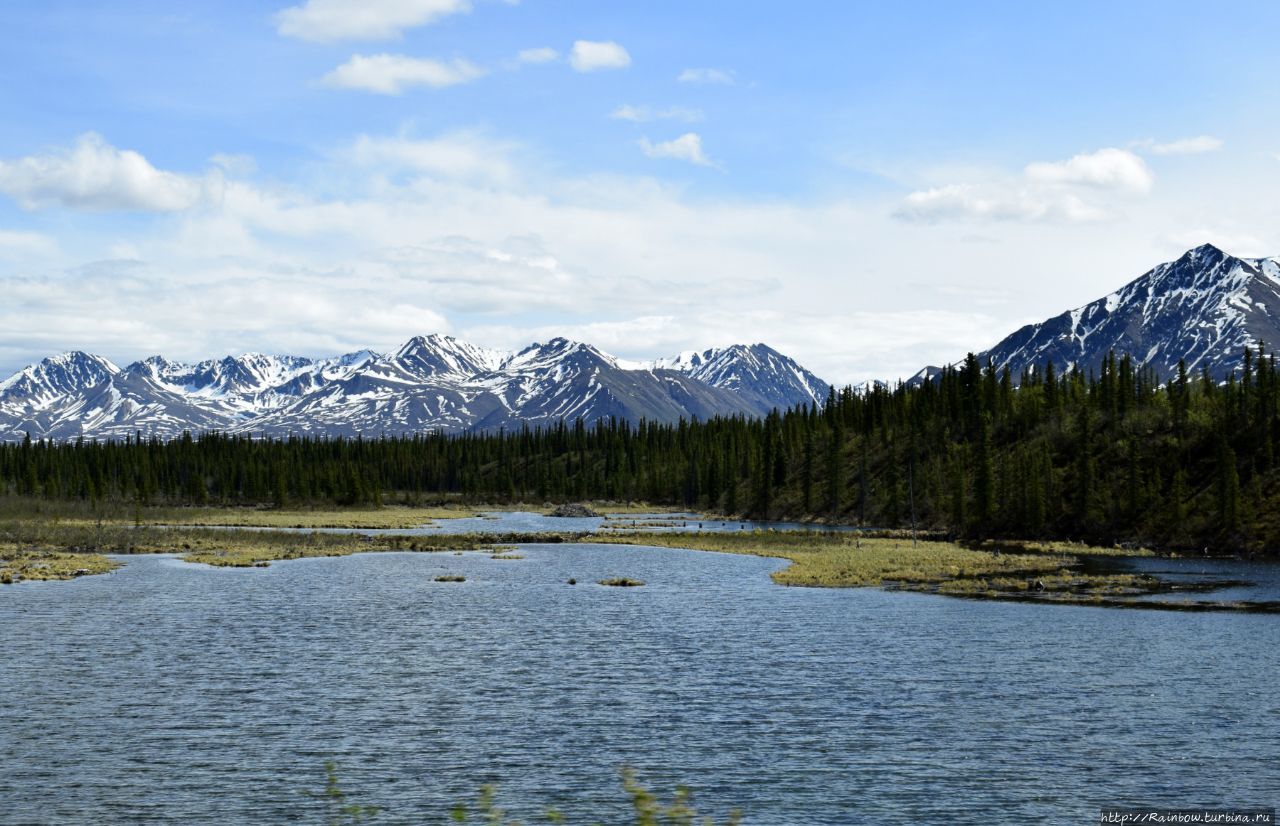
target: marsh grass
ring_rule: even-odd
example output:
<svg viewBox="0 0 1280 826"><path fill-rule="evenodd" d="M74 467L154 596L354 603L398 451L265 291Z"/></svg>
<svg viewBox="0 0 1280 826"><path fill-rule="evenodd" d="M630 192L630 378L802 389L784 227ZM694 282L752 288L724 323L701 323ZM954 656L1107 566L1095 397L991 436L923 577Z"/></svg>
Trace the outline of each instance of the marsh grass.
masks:
<svg viewBox="0 0 1280 826"><path fill-rule="evenodd" d="M284 528L399 529L421 527L436 521L481 516L479 512L472 509L448 507L421 508L403 507L387 507L382 509L342 510L284 510L241 508L185 508L157 509L144 515L142 521L145 525Z"/></svg>
<svg viewBox="0 0 1280 826"><path fill-rule="evenodd" d="M83 576L106 573L118 567L118 563L101 554L92 552L71 552L30 547L22 547L12 544L0 543L0 584L11 584L23 581L67 580Z"/></svg>
<svg viewBox="0 0 1280 826"><path fill-rule="evenodd" d="M928 583L960 578L1051 572L1073 563L1070 557L1048 553L1000 554L968 549L951 542L921 541L914 545L908 538L869 538L847 533L758 531L746 533L618 533L590 537L590 542L668 547L782 558L793 564L771 575L781 585L823 587L855 587L876 586L891 582Z"/></svg>
<svg viewBox="0 0 1280 826"><path fill-rule="evenodd" d="M609 517L603 522L602 528L613 530L625 530L629 528L670 528L677 524L672 520L635 520L624 518L615 518ZM698 520L680 520L685 523L692 522L696 524Z"/></svg>
<svg viewBox="0 0 1280 826"><path fill-rule="evenodd" d="M13 496L0 496L0 523L14 521L55 521L73 524L121 524L155 526L210 526L233 527L389 529L421 526L433 521L478 516L481 510L499 510L503 508L479 508L461 504L449 504L426 507L391 505L380 508L336 508L202 507L140 506L132 503L47 500Z"/></svg>
<svg viewBox="0 0 1280 826"><path fill-rule="evenodd" d="M781 585L815 587L877 587L985 599L1030 599L1054 602L1097 604L1105 600L1118 601L1168 590L1156 576L1122 573L1087 573L1080 571L1083 556L1152 555L1145 549L1101 548L1064 543L984 543L966 546L935 539L914 542L905 534L873 535L845 533L759 531L748 533L613 533L589 538L593 542L681 548L787 559L793 564L771 575Z"/></svg>
<svg viewBox="0 0 1280 826"><path fill-rule="evenodd" d="M1083 574L1064 569L1054 573L1024 578L999 577L950 580L938 584L935 592L950 595L977 595L989 592L1004 595L1034 595L1045 598L1057 595L1112 596L1128 596L1148 594L1159 590L1161 583L1155 576L1137 574Z"/></svg>
<svg viewBox="0 0 1280 826"><path fill-rule="evenodd" d="M453 574L447 574L434 577L434 581L442 583L458 583L465 582L466 580L465 576Z"/></svg>
<svg viewBox="0 0 1280 826"><path fill-rule="evenodd" d="M631 515L648 515L672 513L689 513L686 509L665 505L655 505L641 501L622 502L607 500L592 500L579 503L607 517ZM549 505L538 509L544 513L549 513L556 508Z"/></svg>
<svg viewBox="0 0 1280 826"><path fill-rule="evenodd" d="M26 510L19 519L0 519L0 570L10 570L10 578L64 578L82 569L97 574L115 567L103 554L177 554L185 561L223 567L259 567L280 560L393 551L427 552L495 550L527 542L554 543L577 539L577 534L538 533L532 534L378 535L340 534L309 532L238 531L217 527L191 526L154 526L102 520L94 521ZM60 558L69 554L83 554L89 557L73 563Z"/></svg>
<svg viewBox="0 0 1280 826"><path fill-rule="evenodd" d="M1155 551L1144 547L1100 546L1093 546L1067 541L1003 541L989 540L984 542L964 543L965 547L975 550L993 552L997 550L1003 553L1043 553L1076 556L1105 557L1150 557L1156 555Z"/></svg>
<svg viewBox="0 0 1280 826"><path fill-rule="evenodd" d="M601 580L597 583L604 586L617 587L639 587L645 585L644 581L623 577L617 577Z"/></svg>

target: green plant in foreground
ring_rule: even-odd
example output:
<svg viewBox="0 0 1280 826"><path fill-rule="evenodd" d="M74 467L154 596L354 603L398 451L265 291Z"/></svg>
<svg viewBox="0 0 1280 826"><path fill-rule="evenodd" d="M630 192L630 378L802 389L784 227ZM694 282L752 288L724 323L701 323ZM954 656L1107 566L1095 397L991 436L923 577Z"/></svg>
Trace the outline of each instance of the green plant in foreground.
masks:
<svg viewBox="0 0 1280 826"><path fill-rule="evenodd" d="M625 766L621 771L622 784L632 806L635 826L716 826L711 816L700 816L692 804L692 791L686 786L678 786L671 803L665 804L652 792L636 779L634 770ZM520 826L520 822L507 819L505 811L496 804L496 785L488 784L482 788L472 811L464 804L458 804L451 812L452 820L461 823L468 823L473 813L478 821L494 826ZM541 816L547 823L567 823L566 816L554 809L549 809ZM725 822L725 826L737 826L741 820L741 811L733 810Z"/></svg>
<svg viewBox="0 0 1280 826"><path fill-rule="evenodd" d="M328 759L325 763L326 782L324 790L320 792L305 792L308 796L324 800L328 809L328 823L332 826L340 826L345 823L358 824L367 818L372 819L381 811L380 807L347 802L347 794L339 785L336 762Z"/></svg>
<svg viewBox="0 0 1280 826"><path fill-rule="evenodd" d="M688 787L678 786L671 803L663 803L656 795L637 780L633 769L625 767L620 770L623 788L631 804L635 826L716 826L713 817L698 814L692 803L692 792ZM382 811L381 807L351 803L339 783L336 763L329 759L325 764L326 783L322 792L305 792L308 796L323 800L328 804L328 823L332 826L355 824L374 818ZM483 785L475 802L470 805L459 803L449 813L450 820L457 823L482 823L491 826L521 826L519 821L508 819L506 811L497 804L497 786L493 784ZM540 817L542 822L560 824L569 822L565 815L549 807ZM725 826L737 826L741 821L741 811L734 809L724 822Z"/></svg>

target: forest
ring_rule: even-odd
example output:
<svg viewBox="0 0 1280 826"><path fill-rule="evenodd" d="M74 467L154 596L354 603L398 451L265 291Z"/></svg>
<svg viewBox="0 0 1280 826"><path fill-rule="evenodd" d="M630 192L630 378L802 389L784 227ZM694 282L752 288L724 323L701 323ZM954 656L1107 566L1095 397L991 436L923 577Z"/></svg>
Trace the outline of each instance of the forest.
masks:
<svg viewBox="0 0 1280 826"><path fill-rule="evenodd" d="M759 419L732 417L667 424L613 420L482 434L425 433L381 438L257 438L208 433L167 441L139 438L108 442L27 440L0 445L0 493L13 497L83 500L101 508L156 505L355 506L452 501L499 504L596 500L635 501L745 517L839 522L884 528L915 528L971 538L1067 539L1215 552L1273 553L1280 547L1275 446L1280 434L1280 379L1275 358L1261 346L1243 351L1240 367L1224 381L1184 366L1165 383L1127 356L1110 355L1095 371L1056 371L1051 363L1015 376L970 357L929 381L831 393L825 404L800 406Z"/></svg>

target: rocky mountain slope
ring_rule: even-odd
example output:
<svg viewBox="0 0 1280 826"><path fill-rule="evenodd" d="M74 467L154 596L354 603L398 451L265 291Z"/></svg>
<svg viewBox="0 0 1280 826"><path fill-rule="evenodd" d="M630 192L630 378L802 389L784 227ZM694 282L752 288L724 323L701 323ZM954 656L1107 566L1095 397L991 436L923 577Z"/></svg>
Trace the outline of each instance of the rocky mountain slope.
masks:
<svg viewBox="0 0 1280 826"><path fill-rule="evenodd" d="M1110 351L1131 356L1138 364L1151 367L1162 381L1174 375L1182 358L1192 372L1207 368L1212 376L1222 378L1239 367L1243 348L1261 342L1280 347L1280 258L1248 259L1234 257L1207 243L1153 269L1110 295L1037 324L1023 327L978 356L980 363L992 362L999 371L1008 366L1016 379L1027 366L1041 368L1051 360L1057 369L1096 369ZM915 381L938 374L935 366L917 373Z"/></svg>

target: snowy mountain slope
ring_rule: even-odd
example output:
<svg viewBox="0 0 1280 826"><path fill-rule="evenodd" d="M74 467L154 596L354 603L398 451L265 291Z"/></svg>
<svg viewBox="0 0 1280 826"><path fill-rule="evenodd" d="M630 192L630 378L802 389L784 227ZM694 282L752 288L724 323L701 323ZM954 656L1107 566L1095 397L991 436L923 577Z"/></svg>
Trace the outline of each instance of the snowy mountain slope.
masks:
<svg viewBox="0 0 1280 826"><path fill-rule="evenodd" d="M35 415L54 406L69 394L101 384L119 372L119 368L108 360L82 352L74 351L50 357L27 367L0 383L0 416L16 416Z"/></svg>
<svg viewBox="0 0 1280 826"><path fill-rule="evenodd" d="M729 389L763 407L784 409L798 403L812 401L825 402L829 391L829 385L788 357L762 343L683 353L673 359L659 360L654 366L675 370L715 387Z"/></svg>
<svg viewBox="0 0 1280 826"><path fill-rule="evenodd" d="M1138 364L1151 367L1162 381L1175 374L1179 360L1184 358L1190 371L1206 369L1220 379L1239 367L1243 348L1261 342L1280 346L1280 258L1248 259L1234 257L1207 243L1153 269L1110 295L1036 324L1024 326L978 356L980 363L992 362L999 371L1008 366L1016 379L1026 367L1042 368L1050 360L1059 371L1067 368L1096 369L1110 351L1131 356ZM938 374L937 367L927 367L912 379L913 383Z"/></svg>
<svg viewBox="0 0 1280 826"><path fill-rule="evenodd" d="M72 352L32 365L0 384L0 438L43 437L61 439L81 437L120 438L137 433L169 439L188 431L218 430L256 434L373 435L439 430L461 432L547 424L581 418L589 423L603 418L664 421L728 414L762 415L771 409L824 398L827 385L789 359L763 345L737 346L653 364L624 363L590 345L559 338L511 353L488 350L444 335L413 338L397 351L380 356L365 350L330 359L252 354L183 365L156 355L121 369L103 358Z"/></svg>

